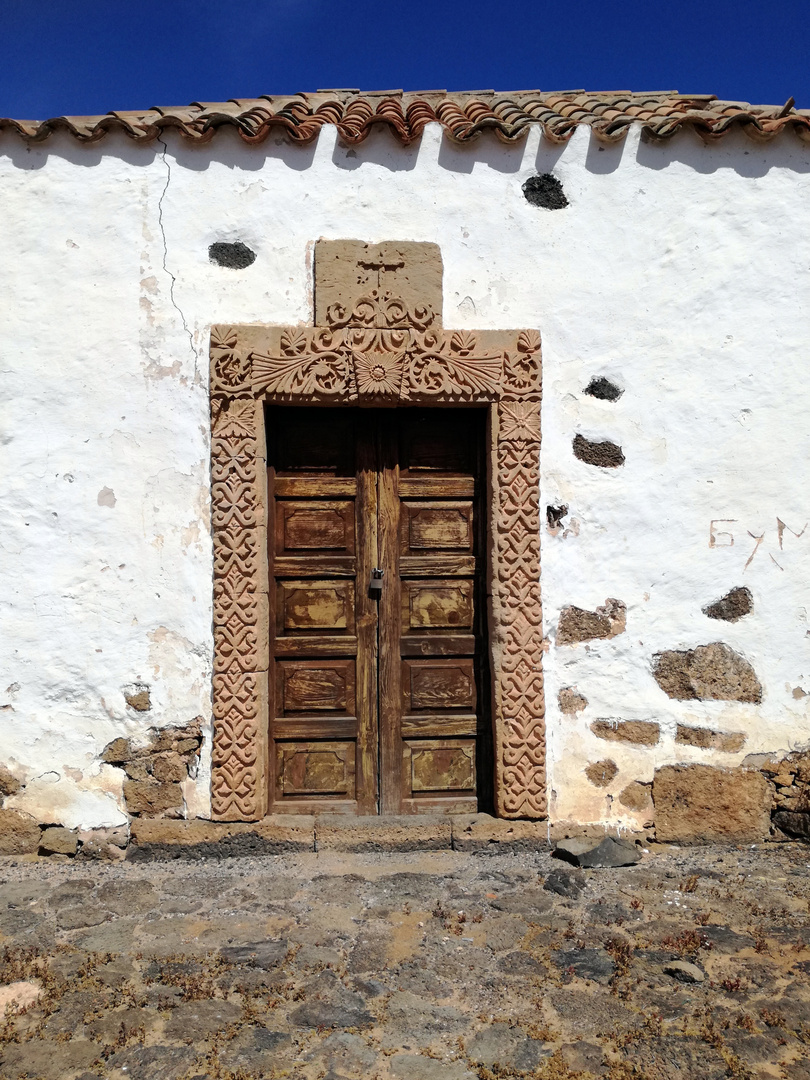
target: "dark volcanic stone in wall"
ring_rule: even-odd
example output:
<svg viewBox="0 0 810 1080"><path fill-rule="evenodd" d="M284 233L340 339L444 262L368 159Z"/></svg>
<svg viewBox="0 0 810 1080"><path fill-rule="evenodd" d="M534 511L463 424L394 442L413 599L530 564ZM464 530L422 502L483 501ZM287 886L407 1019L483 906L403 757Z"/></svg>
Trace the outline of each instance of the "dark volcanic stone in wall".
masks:
<svg viewBox="0 0 810 1080"><path fill-rule="evenodd" d="M653 656L653 674L660 687L671 698L677 700L729 700L760 704L762 699L762 687L752 667L747 660L724 643L718 642L684 651L670 650Z"/></svg>
<svg viewBox="0 0 810 1080"><path fill-rule="evenodd" d="M616 468L625 464L625 457L620 446L610 441L595 442L587 439L578 433L573 440L573 450L575 457L584 462L602 468Z"/></svg>
<svg viewBox="0 0 810 1080"><path fill-rule="evenodd" d="M244 269L251 265L256 259L256 254L246 245L240 241L234 242L217 242L210 245L208 251L210 261L226 268L239 269Z"/></svg>
<svg viewBox="0 0 810 1080"><path fill-rule="evenodd" d="M614 402L618 400L624 392L624 390L608 379L603 376L593 378L585 389L584 393L599 399Z"/></svg>
<svg viewBox="0 0 810 1080"><path fill-rule="evenodd" d="M746 587L738 587L731 590L721 598L703 608L703 613L713 619L731 622L735 622L753 611L753 598L750 590Z"/></svg>
<svg viewBox="0 0 810 1080"><path fill-rule="evenodd" d="M569 204L560 180L551 174L547 173L532 176L523 184L522 189L525 198L531 205L551 210L566 208Z"/></svg>

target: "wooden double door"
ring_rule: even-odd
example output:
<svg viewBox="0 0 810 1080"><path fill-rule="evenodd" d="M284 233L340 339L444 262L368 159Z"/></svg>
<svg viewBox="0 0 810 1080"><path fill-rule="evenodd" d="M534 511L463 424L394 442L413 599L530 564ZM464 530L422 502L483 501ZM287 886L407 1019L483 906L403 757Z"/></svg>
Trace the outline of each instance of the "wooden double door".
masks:
<svg viewBox="0 0 810 1080"><path fill-rule="evenodd" d="M485 409L387 409L278 407L268 409L268 539L270 595L269 756L272 812L386 814L430 812L470 812L491 807L492 781L489 674L486 644L485 552L486 548L484 443Z"/></svg>

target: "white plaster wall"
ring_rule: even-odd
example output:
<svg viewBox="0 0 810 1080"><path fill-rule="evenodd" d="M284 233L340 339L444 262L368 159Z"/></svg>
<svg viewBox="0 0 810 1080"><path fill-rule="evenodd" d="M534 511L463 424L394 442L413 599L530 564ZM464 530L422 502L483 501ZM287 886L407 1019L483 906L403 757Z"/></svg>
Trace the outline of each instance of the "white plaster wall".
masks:
<svg viewBox="0 0 810 1080"><path fill-rule="evenodd" d="M810 669L810 532L778 538L777 518L799 534L808 520L810 386L806 377L810 202L810 150L789 136L761 147L734 133L709 148L687 133L663 145L640 144L637 131L619 146L602 149L584 128L564 147L550 146L533 130L522 146L507 148L486 136L467 148L452 147L433 124L418 146L403 149L383 130L351 150L327 127L315 146L299 148L275 138L249 149L226 129L208 147L190 147L168 135L167 150L139 148L116 136L86 148L61 135L30 149L8 134L0 142L0 289L5 321L0 346L1 401L0 760L29 785L17 804L75 827L122 822L119 771L98 763L99 753L118 734L143 739L148 727L185 724L201 714L210 733L211 619L207 387L208 330L212 322L309 322L312 316L311 253L316 238L407 239L439 242L445 265L445 324L450 327L538 327L543 335L544 385L541 505L567 503L566 531L554 537L543 528L542 579L549 650L545 657L552 816L640 824L614 798L630 779L651 780L655 765L675 761L739 762L746 754L810 744ZM724 640L751 661L764 687L762 706L670 701L649 674L653 652ZM609 596L627 603L627 631L610 641L558 648L553 640L561 606L593 609ZM600 741L588 729L593 719L658 720L664 736L652 750ZM676 722L747 733L746 748L734 756L680 746L673 742ZM536 171L557 174L571 205L554 213L532 207L522 198L521 184ZM708 620L700 608L741 583L754 592L755 614L732 625ZM599 470L572 457L574 434L621 443L627 463L618 470ZM238 238L258 253L253 266L238 272L208 262L209 243ZM188 792L188 813L208 813L209 739L202 769ZM581 771L589 762L610 757L620 769L609 789L595 789ZM592 376L605 374L626 390L615 405L582 395ZM126 706L123 690L135 682L150 685L152 710L138 715ZM574 685L590 704L577 718L559 713L557 692ZM733 546L709 546L710 523L729 518Z"/></svg>

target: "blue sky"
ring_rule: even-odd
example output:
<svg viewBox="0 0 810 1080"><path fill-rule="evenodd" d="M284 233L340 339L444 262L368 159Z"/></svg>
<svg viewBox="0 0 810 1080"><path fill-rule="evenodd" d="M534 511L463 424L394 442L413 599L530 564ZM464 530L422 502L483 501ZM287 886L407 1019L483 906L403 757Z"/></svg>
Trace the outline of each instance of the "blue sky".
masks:
<svg viewBox="0 0 810 1080"><path fill-rule="evenodd" d="M582 0L572 3L514 0L511 4L426 0L394 4L382 0L15 0L0 0L4 41L0 80L0 114L34 120L62 114L92 114L115 110L327 88L406 89L674 90L779 105L794 95L798 107L810 107L810 79L806 4L787 0L778 5L739 0L610 3Z"/></svg>

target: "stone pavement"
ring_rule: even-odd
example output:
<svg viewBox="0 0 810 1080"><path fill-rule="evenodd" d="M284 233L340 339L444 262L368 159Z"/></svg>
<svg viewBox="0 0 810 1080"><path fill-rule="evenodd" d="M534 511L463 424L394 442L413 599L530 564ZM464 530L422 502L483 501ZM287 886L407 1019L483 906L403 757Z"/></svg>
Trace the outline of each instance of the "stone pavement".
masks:
<svg viewBox="0 0 810 1080"><path fill-rule="evenodd" d="M544 851L488 854L444 850L395 854L328 851L247 858L108 863L0 858L0 1015L0 1078L159 1080L287 1078L291 1080L499 1080L503 1078L649 1080L744 1078L810 1080L810 849L794 843L750 848L655 848L635 867L577 871Z"/></svg>

